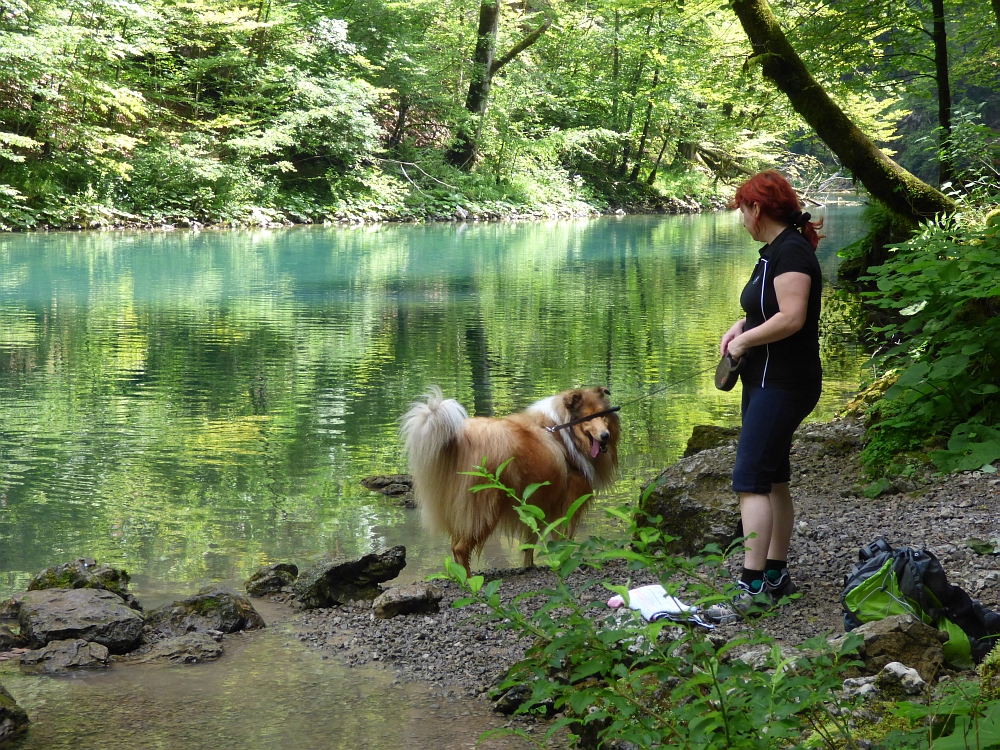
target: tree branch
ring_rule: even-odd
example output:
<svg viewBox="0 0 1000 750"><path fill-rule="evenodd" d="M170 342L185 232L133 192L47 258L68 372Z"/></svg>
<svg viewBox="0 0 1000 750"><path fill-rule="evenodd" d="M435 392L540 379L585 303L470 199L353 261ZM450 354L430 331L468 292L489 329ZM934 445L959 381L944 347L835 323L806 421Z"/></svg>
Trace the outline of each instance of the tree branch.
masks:
<svg viewBox="0 0 1000 750"><path fill-rule="evenodd" d="M502 68L514 59L523 51L535 43L540 37L550 27L552 22L550 18L546 18L541 25L529 34L503 56L495 60L491 66L488 74L492 76Z"/></svg>

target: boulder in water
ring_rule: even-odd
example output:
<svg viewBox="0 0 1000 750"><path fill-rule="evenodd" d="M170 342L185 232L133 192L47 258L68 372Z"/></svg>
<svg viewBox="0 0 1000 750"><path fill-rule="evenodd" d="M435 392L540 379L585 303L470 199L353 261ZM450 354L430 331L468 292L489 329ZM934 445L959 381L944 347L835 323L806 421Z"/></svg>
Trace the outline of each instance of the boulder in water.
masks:
<svg viewBox="0 0 1000 750"><path fill-rule="evenodd" d="M8 651L15 648L19 648L25 646L25 639L19 633L15 633L9 628L5 626L0 626L0 651Z"/></svg>
<svg viewBox="0 0 1000 750"><path fill-rule="evenodd" d="M81 639L102 644L113 654L127 653L138 645L142 633L143 619L136 611L126 606L120 597L106 590L84 588L80 589L53 589L30 591L23 596L19 612L21 633L30 648L39 649L53 641Z"/></svg>
<svg viewBox="0 0 1000 750"><path fill-rule="evenodd" d="M4 687L0 684L0 745L11 740L26 731L30 722L26 712L14 700Z"/></svg>
<svg viewBox="0 0 1000 750"><path fill-rule="evenodd" d="M177 636L192 632L205 632L212 630L229 633L266 627L263 619L247 598L221 586L207 586L194 596L158 608L149 612L146 618L146 631L152 634Z"/></svg>
<svg viewBox="0 0 1000 750"><path fill-rule="evenodd" d="M372 606L375 616L382 619L388 619L398 615L424 613L435 613L439 611L439 604L443 596L441 591L432 585L425 582L391 587L375 599Z"/></svg>
<svg viewBox="0 0 1000 750"><path fill-rule="evenodd" d="M161 660L176 663L198 663L218 659L223 653L223 646L207 633L193 632L180 636L166 639L156 643L148 653L139 659L137 663L143 663Z"/></svg>
<svg viewBox="0 0 1000 750"><path fill-rule="evenodd" d="M413 491L413 480L411 475L405 474L392 474L388 475L376 475L363 478L360 482L363 487L370 490L394 499L402 506L412 508L416 507Z"/></svg>
<svg viewBox="0 0 1000 750"><path fill-rule="evenodd" d="M130 578L126 571L104 564L98 564L93 558L80 558L75 561L44 569L36 575L28 585L28 591L52 589L77 589L86 588L109 591L117 595L131 608L141 610L141 606L134 596L127 590Z"/></svg>
<svg viewBox="0 0 1000 750"><path fill-rule="evenodd" d="M380 553L369 554L351 561L341 557L328 557L300 575L294 586L294 594L304 608L308 609L333 606L346 603L350 600L364 599L373 600L382 592L379 583L394 579L405 566L405 547L397 546Z"/></svg>
<svg viewBox="0 0 1000 750"><path fill-rule="evenodd" d="M249 596L260 597L268 594L280 592L284 587L293 585L298 575L298 568L293 563L277 563L259 568L244 585Z"/></svg>
<svg viewBox="0 0 1000 750"><path fill-rule="evenodd" d="M110 664L109 650L101 644L80 639L68 640L52 641L41 649L24 652L20 658L20 667L23 672L54 674L84 668L107 668Z"/></svg>

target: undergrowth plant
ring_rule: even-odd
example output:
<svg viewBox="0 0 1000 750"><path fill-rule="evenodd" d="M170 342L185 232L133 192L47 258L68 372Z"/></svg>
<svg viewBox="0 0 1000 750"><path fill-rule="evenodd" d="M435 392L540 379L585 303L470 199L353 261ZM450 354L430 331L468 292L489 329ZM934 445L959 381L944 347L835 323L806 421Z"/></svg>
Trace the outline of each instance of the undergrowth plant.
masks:
<svg viewBox="0 0 1000 750"><path fill-rule="evenodd" d="M523 735L539 745L563 731L596 737L599 742L626 741L643 748L781 748L797 746L811 738L815 747L857 748L836 695L860 638L849 636L839 648L820 637L812 639L792 652L780 647L752 621L728 639L712 635L697 625L660 619L650 623L626 607L614 613L603 602L611 594L619 594L627 601L631 581L622 580L622 564L630 575L654 576L668 593L702 605L726 600L732 592L720 582L727 579L722 551L713 545L694 558L672 555L664 548L672 539L651 526L638 526L625 508L608 512L631 527L629 536L621 540L571 539L562 531L588 498L577 499L565 517L547 523L542 510L528 502L540 485L529 486L520 498L498 479L506 463L492 474L484 464L471 474L484 480L472 490L497 489L511 496L519 516L538 541L526 545L553 574L552 585L504 601L500 595L502 581L467 575L463 567L448 560L446 574L469 594L453 605L486 604L489 619L534 639L524 658L510 670L500 689L527 685L531 694L518 710L522 713L552 711L562 715L551 723L542 741ZM764 670L736 655L752 649L767 663Z"/></svg>
<svg viewBox="0 0 1000 750"><path fill-rule="evenodd" d="M863 281L873 282L879 290L865 293L872 305L893 313L888 322L873 329L892 345L875 359L880 369L896 369L900 376L871 411L872 423L862 456L871 474L883 473L898 454L930 447L929 458L941 472L976 469L993 472L992 462L1000 457L1000 389L996 375L1000 359L1000 227L996 223L957 216L933 222L908 241L894 247L884 265L871 268Z"/></svg>

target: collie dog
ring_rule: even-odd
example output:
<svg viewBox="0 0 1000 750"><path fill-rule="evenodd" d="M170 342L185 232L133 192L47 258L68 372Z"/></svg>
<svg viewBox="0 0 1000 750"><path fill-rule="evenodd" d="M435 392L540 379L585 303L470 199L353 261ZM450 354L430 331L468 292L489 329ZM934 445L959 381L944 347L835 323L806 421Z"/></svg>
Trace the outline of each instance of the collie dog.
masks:
<svg viewBox="0 0 1000 750"><path fill-rule="evenodd" d="M441 390L433 385L423 401L416 402L403 418L401 432L414 481L414 494L425 528L450 535L454 560L470 572L470 554L479 554L488 538L498 530L529 544L537 541L515 512L513 499L499 489L469 491L483 479L459 473L475 470L486 460L486 468L493 473L505 460L512 459L498 479L520 497L531 483L549 482L531 495L528 502L544 510L546 524L564 516L575 499L610 486L618 465L617 445L621 428L617 414L610 413L555 432L545 429L610 409L609 390L602 387L569 390L541 400L524 411L502 418L470 418L458 401L443 398ZM533 566L533 551L525 550L524 567ZM581 513L569 521L568 533L573 534Z"/></svg>

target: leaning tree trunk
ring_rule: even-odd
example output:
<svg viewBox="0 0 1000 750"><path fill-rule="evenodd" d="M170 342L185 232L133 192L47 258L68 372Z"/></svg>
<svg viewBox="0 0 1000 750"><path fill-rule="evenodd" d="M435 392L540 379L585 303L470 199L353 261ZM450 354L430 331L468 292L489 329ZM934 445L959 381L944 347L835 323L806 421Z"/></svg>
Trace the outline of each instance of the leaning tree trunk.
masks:
<svg viewBox="0 0 1000 750"><path fill-rule="evenodd" d="M641 166L645 151L653 110L653 94L658 84L658 67L654 72L654 76L652 84L652 91L647 106L647 110L643 128L638 147L636 159L633 169L629 177L630 182L637 182Z"/></svg>
<svg viewBox="0 0 1000 750"><path fill-rule="evenodd" d="M478 143L493 77L500 69L513 60L516 56L536 42L551 24L551 18L546 20L500 58L496 58L496 37L499 29L500 7L498 0L484 0L481 4L477 41L473 58L473 66L465 108L470 115L470 122L458 132L455 142L445 157L449 163L466 171L471 170L478 158Z"/></svg>
<svg viewBox="0 0 1000 750"><path fill-rule="evenodd" d="M933 31L932 35L934 47L935 75L938 93L938 117L940 130L939 155L939 180L941 184L954 181L955 176L951 153L951 127L952 109L948 63L947 42L943 0L930 0L933 14Z"/></svg>
<svg viewBox="0 0 1000 750"><path fill-rule="evenodd" d="M752 57L760 61L764 73L789 99L793 107L872 195L900 215L917 221L956 210L954 202L939 191L918 179L890 159L854 124L811 75L783 33L766 0L734 0L733 7L753 47Z"/></svg>

